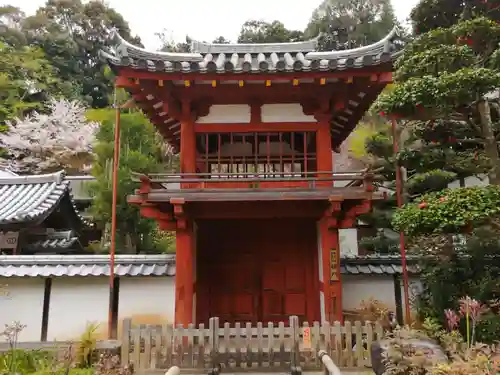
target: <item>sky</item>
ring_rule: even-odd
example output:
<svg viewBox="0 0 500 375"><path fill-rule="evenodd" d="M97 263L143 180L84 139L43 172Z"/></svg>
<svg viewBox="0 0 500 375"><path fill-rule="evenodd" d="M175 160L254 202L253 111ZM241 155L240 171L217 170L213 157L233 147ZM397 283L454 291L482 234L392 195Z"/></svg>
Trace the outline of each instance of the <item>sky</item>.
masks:
<svg viewBox="0 0 500 375"><path fill-rule="evenodd" d="M105 2L118 11L129 23L133 34L138 34L146 48L155 48L160 45L155 33L164 30L170 39L181 40L187 35L191 35L192 39L210 41L221 35L234 42L237 38L241 26L247 19L261 19L267 21L279 20L284 23L287 28L301 30L305 28L314 9L320 4L322 0L249 0L245 1L223 0L108 0ZM405 21L411 9L419 0L392 0L397 18L401 21ZM46 0L0 0L4 4L9 3L19 7L29 15L35 12L38 7L44 4Z"/></svg>

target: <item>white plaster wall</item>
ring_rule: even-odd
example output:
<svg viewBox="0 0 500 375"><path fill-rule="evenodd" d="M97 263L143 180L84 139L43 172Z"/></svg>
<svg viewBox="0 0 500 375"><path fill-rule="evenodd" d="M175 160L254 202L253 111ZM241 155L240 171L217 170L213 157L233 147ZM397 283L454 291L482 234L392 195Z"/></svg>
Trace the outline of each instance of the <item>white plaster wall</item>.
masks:
<svg viewBox="0 0 500 375"><path fill-rule="evenodd" d="M175 310L175 277L121 277L120 282L119 311L118 317L119 321L125 318L131 318L137 321L142 321L155 324L160 324L166 322L173 323Z"/></svg>
<svg viewBox="0 0 500 375"><path fill-rule="evenodd" d="M295 103L290 103L286 104L266 104L262 105L261 110L261 114L262 122L266 123L279 122L316 122L315 116L305 115L303 112L302 105Z"/></svg>
<svg viewBox="0 0 500 375"><path fill-rule="evenodd" d="M197 123L249 123L251 118L251 110L249 105L212 105L209 110L209 115L198 118Z"/></svg>
<svg viewBox="0 0 500 375"><path fill-rule="evenodd" d="M394 312L396 305L394 289L394 278L390 275L342 275L342 301L344 310L354 310L360 307L362 300L367 301L372 298L381 302ZM415 278L410 278L410 304L415 299L416 295L422 288L421 282ZM401 282L401 291L402 301L404 304L404 290Z"/></svg>
<svg viewBox="0 0 500 375"><path fill-rule="evenodd" d="M368 275L364 276L360 275L342 275L342 301L344 310L354 310L360 307L361 302L364 300L366 301L373 298L383 303L393 310L395 307L394 284L393 277L388 275Z"/></svg>
<svg viewBox="0 0 500 375"><path fill-rule="evenodd" d="M305 115L301 105L296 103L288 103L283 104L264 104L261 108L261 118L263 123L282 122L300 122L313 123L317 120L312 116ZM196 122L199 123L250 123L251 117L251 110L249 105L212 105L207 116L200 117Z"/></svg>
<svg viewBox="0 0 500 375"><path fill-rule="evenodd" d="M0 326L2 327L7 324L17 321L26 326L19 336L19 341L39 341L41 337L41 325L43 309L44 287L44 278L1 278L0 285L5 285L9 295L0 295ZM0 341L5 341L5 337L0 337Z"/></svg>
<svg viewBox="0 0 500 375"><path fill-rule="evenodd" d="M109 286L107 277L90 277L61 277L53 278L49 312L48 333L47 340L70 340L77 339L85 330L89 323L95 323L99 324L99 332L105 333L107 328L106 324L108 316L109 294ZM126 301L119 302L126 304Z"/></svg>

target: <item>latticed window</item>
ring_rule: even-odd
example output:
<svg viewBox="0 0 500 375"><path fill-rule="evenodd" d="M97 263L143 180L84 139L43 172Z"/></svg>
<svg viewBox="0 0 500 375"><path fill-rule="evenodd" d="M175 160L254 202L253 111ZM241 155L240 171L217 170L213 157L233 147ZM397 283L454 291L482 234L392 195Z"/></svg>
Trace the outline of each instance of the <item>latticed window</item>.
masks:
<svg viewBox="0 0 500 375"><path fill-rule="evenodd" d="M251 133L199 134L197 138L198 158L198 167L200 171L210 173L211 178L226 178L230 174L232 178L238 177L283 178L288 178L305 176L309 172L316 172L316 145L314 132L283 132L267 133Z"/></svg>

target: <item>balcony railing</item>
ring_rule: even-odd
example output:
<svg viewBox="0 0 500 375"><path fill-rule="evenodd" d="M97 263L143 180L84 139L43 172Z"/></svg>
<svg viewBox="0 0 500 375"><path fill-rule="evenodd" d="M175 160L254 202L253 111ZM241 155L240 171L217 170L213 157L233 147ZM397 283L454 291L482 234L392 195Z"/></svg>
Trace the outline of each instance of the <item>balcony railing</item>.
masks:
<svg viewBox="0 0 500 375"><path fill-rule="evenodd" d="M222 190L233 189L242 190L275 189L279 190L298 189L321 189L344 188L354 185L372 192L373 182L378 177L366 172L347 172L337 173L318 171L293 173L294 172L270 172L264 173L256 172L216 173L208 175L204 173L150 174L133 174L132 179L137 182L147 183L154 189L162 188L169 191L196 190Z"/></svg>

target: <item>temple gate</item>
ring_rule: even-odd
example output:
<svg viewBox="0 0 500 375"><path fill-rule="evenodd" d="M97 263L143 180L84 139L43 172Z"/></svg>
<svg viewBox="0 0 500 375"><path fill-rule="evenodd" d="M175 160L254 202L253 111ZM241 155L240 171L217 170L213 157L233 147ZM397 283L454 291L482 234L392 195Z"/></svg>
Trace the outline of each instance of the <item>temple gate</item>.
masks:
<svg viewBox="0 0 500 375"><path fill-rule="evenodd" d="M332 154L353 130L368 108L392 78L392 63L397 51L394 41L398 34L394 29L387 37L375 44L351 50L316 52L317 40L293 43L261 44L212 44L193 42L191 53L150 52L130 44L117 35L114 51L101 53L116 74L116 86L125 88L171 146L180 154L181 173L174 175L140 175L141 187L128 201L140 206L142 216L156 219L162 229L176 231L176 324L208 322L209 317L216 316L227 322L274 322L287 320L288 315L297 315L301 321L342 321L342 294L339 257L339 229L355 226L357 216L370 210L372 200L381 197L373 190L372 175L359 172L334 174Z"/></svg>

